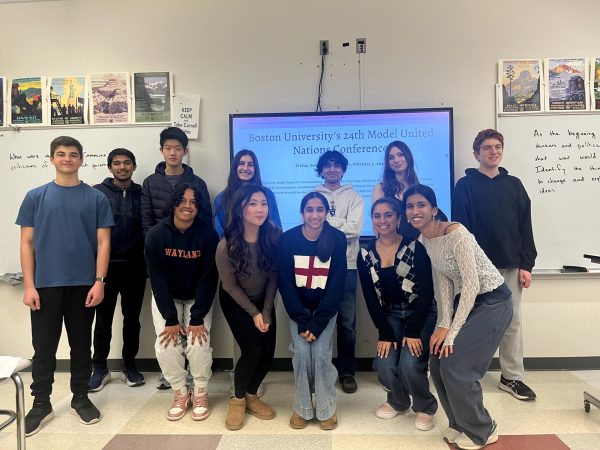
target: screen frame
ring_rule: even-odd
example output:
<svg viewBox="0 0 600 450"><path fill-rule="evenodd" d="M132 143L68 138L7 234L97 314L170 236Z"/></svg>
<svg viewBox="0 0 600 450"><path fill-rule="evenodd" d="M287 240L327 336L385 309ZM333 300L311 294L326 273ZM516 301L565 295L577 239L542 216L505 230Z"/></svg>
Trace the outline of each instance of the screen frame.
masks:
<svg viewBox="0 0 600 450"><path fill-rule="evenodd" d="M360 110L340 111L310 112L278 112L256 113L235 113L229 114L229 143L230 165L234 157L234 142L233 129L235 119L275 117L320 117L358 115L369 115L398 114L425 113L429 112L436 113L444 112L448 114L449 134L448 138L449 144L449 165L450 175L449 179L450 185L450 205L452 204L452 200L454 193L455 178L454 173L454 128L453 107L435 107L433 108L413 108L391 109ZM361 242L372 239L374 235L360 235ZM451 211L445 211L447 215Z"/></svg>

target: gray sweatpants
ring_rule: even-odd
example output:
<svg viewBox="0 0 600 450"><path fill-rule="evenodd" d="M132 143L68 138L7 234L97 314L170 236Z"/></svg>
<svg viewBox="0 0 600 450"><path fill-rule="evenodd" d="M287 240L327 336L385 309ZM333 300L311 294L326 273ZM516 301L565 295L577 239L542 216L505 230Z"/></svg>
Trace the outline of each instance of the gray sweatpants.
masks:
<svg viewBox="0 0 600 450"><path fill-rule="evenodd" d="M479 296L465 323L454 340L453 353L446 358L431 356L430 365L431 376L437 391L440 402L448 418L450 427L465 434L475 443L483 445L491 434L493 426L493 422L483 403L482 389L479 381L488 369L512 316L512 303L509 290L505 284L493 291Z"/></svg>
<svg viewBox="0 0 600 450"><path fill-rule="evenodd" d="M505 379L523 381L524 375L522 326L521 304L522 288L519 282L519 269L498 269L504 278L507 286L512 291L513 310L513 314L511 322L504 335L500 343L499 350L499 359L502 375Z"/></svg>

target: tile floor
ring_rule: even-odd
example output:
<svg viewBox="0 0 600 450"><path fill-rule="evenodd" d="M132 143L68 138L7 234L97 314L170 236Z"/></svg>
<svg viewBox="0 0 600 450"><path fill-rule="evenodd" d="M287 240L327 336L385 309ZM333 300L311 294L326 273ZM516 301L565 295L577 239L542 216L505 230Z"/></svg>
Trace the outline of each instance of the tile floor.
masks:
<svg viewBox="0 0 600 450"><path fill-rule="evenodd" d="M193 422L189 413L179 422L168 422L164 416L171 399L171 391L158 391L154 386L158 373L146 373L147 385L130 389L118 380L120 374L113 372L113 380L100 392L89 395L104 415L98 424L88 426L81 424L70 412L69 374L57 373L53 397L55 416L39 433L27 439L27 448L48 450L141 449L149 450L224 449L270 449L360 449L371 448L379 450L404 448L433 450L453 448L442 440L441 433L447 423L441 407L436 416L436 428L428 433L416 430L412 413L389 420L378 419L373 412L385 399L385 393L377 382L373 373L361 372L358 377L359 389L356 394L346 394L338 389L338 428L330 432L321 431L316 422L301 430L293 430L288 425L293 397L293 375L289 372L272 372L267 378L265 400L277 410L277 417L270 421L261 421L247 414L244 429L233 432L226 430L224 424L228 401L229 374L221 372L215 372L209 386L212 415L204 422ZM498 424L500 440L488 448L494 450L521 449L533 450L572 449L590 450L600 449L600 410L593 406L590 413L584 413L582 392L586 389L600 396L600 371L527 372L526 380L540 397L534 402L521 402L496 387L500 374L491 371L482 380L486 406ZM0 385L0 408L14 408L14 386L8 381ZM0 449L16 449L15 424L0 433ZM23 377L25 385L29 386L31 378L27 372ZM26 392L26 407L30 407L32 399Z"/></svg>

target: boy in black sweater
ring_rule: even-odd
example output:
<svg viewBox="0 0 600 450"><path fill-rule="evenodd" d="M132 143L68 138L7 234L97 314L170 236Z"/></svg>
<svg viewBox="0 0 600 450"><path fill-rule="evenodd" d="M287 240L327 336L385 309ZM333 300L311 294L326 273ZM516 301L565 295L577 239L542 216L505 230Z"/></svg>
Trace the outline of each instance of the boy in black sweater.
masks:
<svg viewBox="0 0 600 450"><path fill-rule="evenodd" d="M172 421L181 419L191 403L193 408L192 419L203 420L210 414L206 387L211 376L212 350L210 343L211 308L218 278L215 263L215 254L218 237L211 223L198 215L200 192L195 185L185 183L176 187L173 194L173 213L155 226L146 234L145 249L153 294L152 312L156 335L155 349L161 370L174 391L174 398L166 417ZM191 392L186 388L185 358L189 361L189 368L195 384ZM184 347L182 339L187 341Z"/></svg>
<svg viewBox="0 0 600 450"><path fill-rule="evenodd" d="M537 254L533 237L530 200L524 187L519 179L509 175L506 169L500 167L504 148L504 137L494 129L487 129L480 132L476 137L473 144L474 155L479 163L479 169L466 169L466 175L457 182L454 192L452 210L453 220L460 222L475 236L482 249L501 273L512 292L513 306L513 318L500 344L499 356L502 373L499 388L510 393L516 398L522 400L534 400L537 396L523 381L524 374L521 311L521 299L522 289L530 287L532 270Z"/></svg>
<svg viewBox="0 0 600 450"><path fill-rule="evenodd" d="M122 354L124 365L121 378L129 387L144 384L144 376L136 369L135 358L139 349L139 336L141 328L139 318L143 302L146 282L146 267L143 248L144 244L140 212L141 194L141 186L132 181L132 176L136 168L136 160L132 151L119 147L110 152L107 159L109 172L113 175L94 187L105 194L110 204L115 223L111 230L111 244L110 261L106 280L104 301L96 307L96 318L94 330L94 352L92 360L93 370L89 383L91 392L100 391L111 377L107 364L112 334L112 325L117 299L120 293L123 318L123 343Z"/></svg>

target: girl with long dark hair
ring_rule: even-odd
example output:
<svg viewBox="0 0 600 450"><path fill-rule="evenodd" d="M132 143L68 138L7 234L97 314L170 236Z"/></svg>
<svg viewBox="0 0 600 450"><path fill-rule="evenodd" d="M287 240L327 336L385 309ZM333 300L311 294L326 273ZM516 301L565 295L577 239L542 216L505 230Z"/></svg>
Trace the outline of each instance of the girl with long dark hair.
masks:
<svg viewBox="0 0 600 450"><path fill-rule="evenodd" d="M410 149L407 144L401 141L393 141L387 147L384 156L384 168L382 181L374 186L372 193L372 204L380 198L387 197L395 197L402 202L404 193L409 187L419 184L419 180L415 170L415 165L414 158Z"/></svg>
<svg viewBox="0 0 600 450"><path fill-rule="evenodd" d="M511 292L506 285L502 276L476 242L475 237L459 223L437 220L438 209L435 193L429 186L417 185L405 191L405 207L407 220L421 232L423 242L436 273L439 291L437 327L430 339L430 371L441 403L449 420L449 426L443 435L447 440L462 449L479 449L498 440L496 424L483 404L482 388L479 381L485 374L512 318L512 303Z"/></svg>
<svg viewBox="0 0 600 450"><path fill-rule="evenodd" d="M332 362L332 336L336 321L336 316L343 296L346 271L346 238L343 232L332 227L326 220L329 209L328 200L319 192L311 192L302 199L300 209L304 223L289 230L281 238L278 249L278 283L282 298L290 319L292 361L294 370L296 394L290 425L296 429L305 428L309 420L316 416L323 430L331 430L337 426L335 385L338 373ZM315 406L313 406L312 390L315 394Z"/></svg>
<svg viewBox="0 0 600 450"><path fill-rule="evenodd" d="M237 362L234 380L235 394L230 400L226 423L227 429L236 430L242 428L246 410L259 419L267 420L276 417L273 409L257 397L257 391L273 361L276 337L276 324L274 306L274 300L277 289L276 260L276 248L281 232L269 219L269 205L264 187L248 183L237 190L231 199L231 217L223 238L219 243L216 253L216 262L221 280L219 294L222 311L241 350L241 356Z"/></svg>
<svg viewBox="0 0 600 450"><path fill-rule="evenodd" d="M437 410L437 400L430 391L427 373L429 356L429 339L435 327L437 314L435 308L431 264L425 249L421 243L399 234L398 228L402 215L402 209L398 199L385 197L376 201L371 208L371 218L377 238L370 240L359 252L357 264L362 289L369 313L378 331L377 354L373 363L378 379L388 390L387 399L376 411L377 418L390 419L409 410L411 405L416 414L415 425L418 430L427 431L434 427L434 415Z"/></svg>
<svg viewBox="0 0 600 450"><path fill-rule="evenodd" d="M223 191L216 196L214 204L214 216L215 228L219 236L222 237L228 222L230 207L233 196L240 187L249 184L254 184L263 187L269 207L269 219L281 228L281 222L275 197L271 190L263 186L260 173L259 162L254 152L248 149L244 149L236 153L231 163L227 186Z"/></svg>

